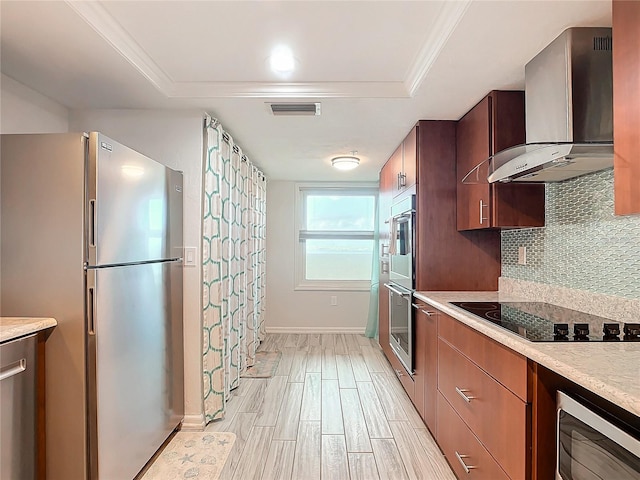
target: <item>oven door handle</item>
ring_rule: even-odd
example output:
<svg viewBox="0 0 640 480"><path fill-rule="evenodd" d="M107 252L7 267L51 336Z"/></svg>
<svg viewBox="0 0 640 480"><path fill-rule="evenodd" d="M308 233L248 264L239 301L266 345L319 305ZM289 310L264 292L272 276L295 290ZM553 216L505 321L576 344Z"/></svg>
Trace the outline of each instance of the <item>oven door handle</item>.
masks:
<svg viewBox="0 0 640 480"><path fill-rule="evenodd" d="M404 220L409 221L411 220L413 215L413 211L408 211L410 212L407 212L395 215L392 217L392 221L398 222L400 220Z"/></svg>
<svg viewBox="0 0 640 480"><path fill-rule="evenodd" d="M411 296L411 292L407 291L408 292L403 292L397 289L388 283L385 283L384 286L394 293L403 297L409 297Z"/></svg>

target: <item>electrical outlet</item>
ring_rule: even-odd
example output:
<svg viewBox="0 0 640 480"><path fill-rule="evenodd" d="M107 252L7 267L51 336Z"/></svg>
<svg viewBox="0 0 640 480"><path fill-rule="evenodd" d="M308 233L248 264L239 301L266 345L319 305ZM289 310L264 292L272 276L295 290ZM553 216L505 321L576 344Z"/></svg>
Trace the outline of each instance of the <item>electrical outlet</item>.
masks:
<svg viewBox="0 0 640 480"><path fill-rule="evenodd" d="M337 306L338 302L337 301L337 296L331 296L330 301L331 306Z"/></svg>
<svg viewBox="0 0 640 480"><path fill-rule="evenodd" d="M525 246L519 246L518 249L518 265L526 265L527 263L527 247Z"/></svg>

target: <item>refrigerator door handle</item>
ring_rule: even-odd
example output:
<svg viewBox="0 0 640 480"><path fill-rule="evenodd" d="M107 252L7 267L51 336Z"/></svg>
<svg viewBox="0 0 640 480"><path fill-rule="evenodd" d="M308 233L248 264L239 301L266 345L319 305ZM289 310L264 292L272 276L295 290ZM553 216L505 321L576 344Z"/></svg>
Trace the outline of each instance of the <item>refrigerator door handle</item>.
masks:
<svg viewBox="0 0 640 480"><path fill-rule="evenodd" d="M87 335L91 336L95 336L95 318L96 276L96 272L93 270L87 270L86 277L86 325Z"/></svg>
<svg viewBox="0 0 640 480"><path fill-rule="evenodd" d="M94 309L95 301L94 288L90 287L88 290L88 313L87 311L88 319L88 335L95 335Z"/></svg>
<svg viewBox="0 0 640 480"><path fill-rule="evenodd" d="M96 214L95 210L96 202L94 198L89 201L89 244L92 248L96 246L96 241L95 236L96 230L95 226L96 220Z"/></svg>

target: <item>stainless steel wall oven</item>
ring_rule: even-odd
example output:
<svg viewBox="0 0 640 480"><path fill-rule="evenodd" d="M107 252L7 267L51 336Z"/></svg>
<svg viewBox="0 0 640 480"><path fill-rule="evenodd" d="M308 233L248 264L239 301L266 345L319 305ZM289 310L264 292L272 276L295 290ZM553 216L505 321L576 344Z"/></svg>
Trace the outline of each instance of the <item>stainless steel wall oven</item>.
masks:
<svg viewBox="0 0 640 480"><path fill-rule="evenodd" d="M390 223L390 244L389 248L390 260L390 281L403 287L410 290L414 289L415 272L414 267L415 251L414 247L415 237L415 194L407 197L403 200L392 206L392 217Z"/></svg>
<svg viewBox="0 0 640 480"><path fill-rule="evenodd" d="M415 286L415 195L410 195L393 205L391 210L389 259L390 259L389 283L385 285L389 290L389 296L390 346L409 374L413 374L413 337L412 298Z"/></svg>
<svg viewBox="0 0 640 480"><path fill-rule="evenodd" d="M562 392L557 392L557 431L556 480L640 480L640 422L634 420L630 422L613 415L583 399L577 400Z"/></svg>

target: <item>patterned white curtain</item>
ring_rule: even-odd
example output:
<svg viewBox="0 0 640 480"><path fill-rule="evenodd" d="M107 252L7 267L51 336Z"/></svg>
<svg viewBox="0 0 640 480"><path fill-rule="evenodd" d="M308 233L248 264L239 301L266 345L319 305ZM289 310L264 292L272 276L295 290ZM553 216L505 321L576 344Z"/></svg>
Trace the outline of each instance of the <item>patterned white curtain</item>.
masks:
<svg viewBox="0 0 640 480"><path fill-rule="evenodd" d="M204 194L203 219L203 349L204 407L206 422L223 417L230 390L239 387L240 375L255 362L255 352L264 336L265 254L266 211L266 181L264 176L247 158L215 119L207 116L205 126Z"/></svg>

